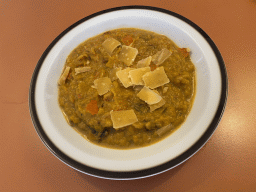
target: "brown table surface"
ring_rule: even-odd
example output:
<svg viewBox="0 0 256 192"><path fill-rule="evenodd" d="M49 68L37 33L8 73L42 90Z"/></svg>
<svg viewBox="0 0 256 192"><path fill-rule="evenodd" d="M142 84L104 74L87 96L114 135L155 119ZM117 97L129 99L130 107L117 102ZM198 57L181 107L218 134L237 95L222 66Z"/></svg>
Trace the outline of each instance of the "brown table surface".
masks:
<svg viewBox="0 0 256 192"><path fill-rule="evenodd" d="M255 100L256 86L256 0L192 0L188 1L182 0L156 0L140 1L139 5L146 5L164 8L182 15L186 17L201 27L213 40L218 47L225 61L229 80L229 96L224 115L217 129L207 144L190 159L181 165L160 175L140 180L126 181L114 181L101 179L79 173L63 163L50 153L39 138L33 126L30 116L28 104L28 94L31 77L37 62L45 49L58 34L75 22L93 13L109 8L120 6L138 4L138 0L122 1L109 0L105 1L93 0L69 1L65 0L59 1L45 0L30 1L26 0L21 1L1 0L0 5L0 62L1 70L0 81L1 85L0 96L1 122L0 143L0 191L112 191L208 191L256 191L256 104Z"/></svg>

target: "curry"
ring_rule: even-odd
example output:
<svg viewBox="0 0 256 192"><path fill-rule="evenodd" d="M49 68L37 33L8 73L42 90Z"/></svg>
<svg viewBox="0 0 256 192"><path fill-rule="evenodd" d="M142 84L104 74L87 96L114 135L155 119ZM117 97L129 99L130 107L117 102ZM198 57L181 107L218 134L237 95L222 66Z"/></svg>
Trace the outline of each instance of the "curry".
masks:
<svg viewBox="0 0 256 192"><path fill-rule="evenodd" d="M91 38L82 43L71 52L67 58L63 71L58 83L58 89L59 93L58 98L59 105L68 123L83 136L91 142L101 146L120 149L126 149L146 146L154 143L166 137L179 128L186 119L191 109L195 95L195 67L190 58L190 52L189 48L180 48L171 40L165 36L144 30L132 28L122 28L109 31Z"/></svg>

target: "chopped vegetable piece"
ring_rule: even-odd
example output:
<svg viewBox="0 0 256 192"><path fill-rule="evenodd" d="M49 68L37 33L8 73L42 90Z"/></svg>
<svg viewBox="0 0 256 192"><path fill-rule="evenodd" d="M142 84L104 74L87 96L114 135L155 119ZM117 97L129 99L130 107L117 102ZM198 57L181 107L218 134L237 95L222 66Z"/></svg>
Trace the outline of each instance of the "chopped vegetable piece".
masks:
<svg viewBox="0 0 256 192"><path fill-rule="evenodd" d="M158 94L152 90L144 86L141 90L137 95L140 99L144 101L148 104L150 105L158 103L162 100L162 97Z"/></svg>
<svg viewBox="0 0 256 192"><path fill-rule="evenodd" d="M66 79L68 76L70 69L70 67L66 67L59 80L58 81L59 86L60 85L64 84Z"/></svg>
<svg viewBox="0 0 256 192"><path fill-rule="evenodd" d="M163 49L162 50L157 52L156 54L152 56L152 62L156 64L157 65L159 65L163 63L172 53L172 52L165 48Z"/></svg>
<svg viewBox="0 0 256 192"><path fill-rule="evenodd" d="M141 85L135 85L133 88L135 92L138 92L145 86Z"/></svg>
<svg viewBox="0 0 256 192"><path fill-rule="evenodd" d="M109 101L113 99L113 93L111 91L107 93L103 96L103 100L105 101Z"/></svg>
<svg viewBox="0 0 256 192"><path fill-rule="evenodd" d="M138 60L137 67L138 68L148 67L150 65L152 58L151 56L150 56L146 58L139 61Z"/></svg>
<svg viewBox="0 0 256 192"><path fill-rule="evenodd" d="M169 131L174 127L170 124L168 125L163 127L157 130L156 133L160 136L164 135L164 134Z"/></svg>
<svg viewBox="0 0 256 192"><path fill-rule="evenodd" d="M132 109L130 110L116 111L112 111L110 112L112 123L113 121L113 128L117 129L120 128L130 125L138 121L137 117L133 110Z"/></svg>
<svg viewBox="0 0 256 192"><path fill-rule="evenodd" d="M88 54L86 53L84 53L78 57L77 60L80 60L88 57Z"/></svg>
<svg viewBox="0 0 256 192"><path fill-rule="evenodd" d="M180 51L185 58L189 56L190 49L188 48L179 48L178 50Z"/></svg>
<svg viewBox="0 0 256 192"><path fill-rule="evenodd" d="M123 45L121 50L118 56L119 60L123 62L128 66L132 65L132 64L134 61L138 53L138 50L135 48L134 48L127 46Z"/></svg>
<svg viewBox="0 0 256 192"><path fill-rule="evenodd" d="M75 75L76 75L83 72L90 71L91 69L91 67L78 67L80 68L75 68Z"/></svg>
<svg viewBox="0 0 256 192"><path fill-rule="evenodd" d="M150 108L150 112L152 112L157 109L163 106L166 102L163 98L160 102L149 106Z"/></svg>
<svg viewBox="0 0 256 192"><path fill-rule="evenodd" d="M145 68L134 69L129 71L129 76L127 77L131 78L131 80L132 84L137 85L144 85L144 81L142 80L142 76L146 73L150 71L150 67L143 67Z"/></svg>
<svg viewBox="0 0 256 192"><path fill-rule="evenodd" d="M104 118L102 119L109 117L110 116L110 112L106 112L104 115L103 114L101 118Z"/></svg>
<svg viewBox="0 0 256 192"><path fill-rule="evenodd" d="M127 67L129 68L127 68L123 70L118 71L117 70L116 75L119 79L125 88L126 88L132 85L131 79L129 77L129 71L133 69L131 68Z"/></svg>
<svg viewBox="0 0 256 192"><path fill-rule="evenodd" d="M158 67L156 70L146 73L142 78L145 84L145 86L150 87L148 88L154 89L165 84L170 82L170 81L167 76L164 70L164 67Z"/></svg>
<svg viewBox="0 0 256 192"><path fill-rule="evenodd" d="M122 41L125 45L129 46L132 42L133 44L133 38L129 35L128 35L122 39Z"/></svg>
<svg viewBox="0 0 256 192"><path fill-rule="evenodd" d="M113 69L109 72L109 76L112 82L113 81L117 79L117 77L116 73L122 69L120 66L119 68L115 68Z"/></svg>
<svg viewBox="0 0 256 192"><path fill-rule="evenodd" d="M104 77L94 80L94 85L97 90L99 95L103 95L109 91L112 85L112 83L110 79L111 78L105 77Z"/></svg>
<svg viewBox="0 0 256 192"><path fill-rule="evenodd" d="M107 53L112 54L112 53L116 47L117 48L120 44L121 46L121 43L115 39L113 38L109 38L105 40L102 44L102 45L106 51Z"/></svg>
<svg viewBox="0 0 256 192"><path fill-rule="evenodd" d="M97 101L95 100L91 100L90 103L88 103L86 107L86 111L87 111L93 115L97 114L98 112L98 108Z"/></svg>
<svg viewBox="0 0 256 192"><path fill-rule="evenodd" d="M110 57L107 62L106 65L106 67L111 68L113 68L115 63L115 57L117 56L112 56L114 57Z"/></svg>
<svg viewBox="0 0 256 192"><path fill-rule="evenodd" d="M141 129L145 127L144 123L140 122L137 122L133 124L133 127L137 129Z"/></svg>
<svg viewBox="0 0 256 192"><path fill-rule="evenodd" d="M168 91L168 87L164 87L163 89L163 93L166 93Z"/></svg>

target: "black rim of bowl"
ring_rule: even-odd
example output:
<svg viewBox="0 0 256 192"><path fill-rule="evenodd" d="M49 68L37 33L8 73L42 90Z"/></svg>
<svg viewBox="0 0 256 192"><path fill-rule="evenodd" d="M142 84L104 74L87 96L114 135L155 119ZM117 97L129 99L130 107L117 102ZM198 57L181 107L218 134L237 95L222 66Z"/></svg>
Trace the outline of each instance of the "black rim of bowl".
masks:
<svg viewBox="0 0 256 192"><path fill-rule="evenodd" d="M29 92L29 107L32 120L35 128L40 138L46 147L58 158L63 162L69 166L83 173L94 176L102 178L111 179L118 179L122 180L127 179L134 179L143 178L155 175L164 172L173 168L182 163L188 159L196 153L209 139L217 127L220 121L224 111L227 99L228 89L227 74L225 65L222 57L217 47L209 36L198 26L194 23L188 19L178 14L171 11L160 8L153 7L147 6L122 6L101 11L88 16L80 20L69 27L56 37L43 53L36 66L31 80ZM126 10L129 9L137 9L157 11L163 13L173 16L185 22L191 26L199 32L205 39L211 47L214 52L219 64L221 75L221 95L219 105L215 115L211 123L204 134L197 142L181 155L163 164L150 168L142 170L136 171L123 172L109 171L102 170L90 167L80 163L72 159L59 150L46 135L37 115L35 103L35 90L37 78L41 67L46 57L56 43L68 32L80 24L94 17L110 12L121 10Z"/></svg>

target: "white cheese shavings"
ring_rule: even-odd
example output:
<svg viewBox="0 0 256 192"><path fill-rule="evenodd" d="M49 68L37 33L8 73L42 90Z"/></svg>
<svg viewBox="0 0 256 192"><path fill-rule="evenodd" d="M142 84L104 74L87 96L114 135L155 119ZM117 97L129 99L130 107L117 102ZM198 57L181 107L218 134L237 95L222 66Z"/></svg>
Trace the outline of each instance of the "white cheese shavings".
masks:
<svg viewBox="0 0 256 192"><path fill-rule="evenodd" d="M164 99L161 99L161 101L155 104L149 105L150 109L150 112L152 112L157 109L163 106L166 102ZM158 91L156 90L152 90L159 95L160 95Z"/></svg>
<svg viewBox="0 0 256 192"><path fill-rule="evenodd" d="M115 39L113 38L109 38L105 40L102 44L103 48L105 49L107 53L112 54L112 53L116 47L117 48L120 44L121 46L121 43Z"/></svg>
<svg viewBox="0 0 256 192"><path fill-rule="evenodd" d="M169 83L170 81L167 76L164 70L164 67L158 67L156 70L146 73L142 78L145 84L145 86L150 87L148 88L154 89L165 84Z"/></svg>
<svg viewBox="0 0 256 192"><path fill-rule="evenodd" d="M76 75L80 73L86 72L91 70L91 67L78 67L80 68L75 68L75 75Z"/></svg>
<svg viewBox="0 0 256 192"><path fill-rule="evenodd" d="M70 67L66 67L64 71L58 81L59 86L60 85L64 84L66 79L68 76L70 69Z"/></svg>
<svg viewBox="0 0 256 192"><path fill-rule="evenodd" d="M157 52L156 54L152 56L152 62L156 64L157 65L159 65L163 63L172 53L172 52L165 48L163 49L162 50Z"/></svg>
<svg viewBox="0 0 256 192"><path fill-rule="evenodd" d="M138 60L137 67L138 68L148 67L150 65L152 58L151 56L150 56L146 58L139 61Z"/></svg>
<svg viewBox="0 0 256 192"><path fill-rule="evenodd" d="M130 125L138 121L137 117L136 116L136 115L132 109L131 110L115 111L110 111L111 119L113 123L113 128L117 129L120 128Z"/></svg>
<svg viewBox="0 0 256 192"><path fill-rule="evenodd" d="M137 95L140 99L144 101L148 104L150 105L158 103L162 100L162 97L158 94L152 90L144 86L141 90Z"/></svg>
<svg viewBox="0 0 256 192"><path fill-rule="evenodd" d="M129 71L133 69L131 68L127 67L129 68L127 68L123 70L118 71L117 70L116 75L119 79L125 88L126 88L132 85L131 79L129 77Z"/></svg>
<svg viewBox="0 0 256 192"><path fill-rule="evenodd" d="M150 108L150 112L152 112L157 109L163 106L166 102L163 98L160 102L149 106Z"/></svg>
<svg viewBox="0 0 256 192"><path fill-rule="evenodd" d="M112 85L112 83L110 79L110 78L107 77L104 77L94 80L94 85L97 90L97 91L99 95L103 95L107 93L110 89Z"/></svg>
<svg viewBox="0 0 256 192"><path fill-rule="evenodd" d="M130 78L133 85L144 85L144 81L142 80L142 76L148 72L152 71L151 70L151 68L149 67L143 67L145 68L134 69L129 71L129 75L128 77Z"/></svg>
<svg viewBox="0 0 256 192"><path fill-rule="evenodd" d="M138 53L138 50L135 48L134 48L127 46L123 45L121 50L118 56L118 59L123 62L128 66L131 66L135 59Z"/></svg>

